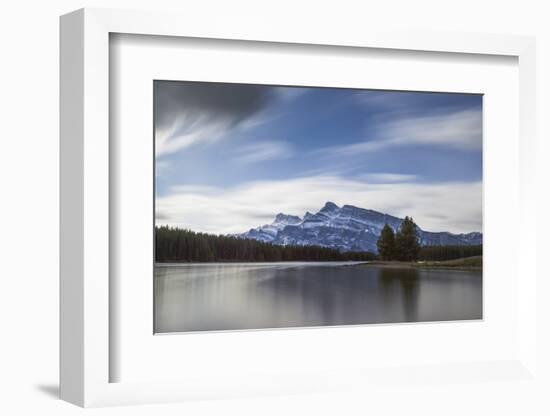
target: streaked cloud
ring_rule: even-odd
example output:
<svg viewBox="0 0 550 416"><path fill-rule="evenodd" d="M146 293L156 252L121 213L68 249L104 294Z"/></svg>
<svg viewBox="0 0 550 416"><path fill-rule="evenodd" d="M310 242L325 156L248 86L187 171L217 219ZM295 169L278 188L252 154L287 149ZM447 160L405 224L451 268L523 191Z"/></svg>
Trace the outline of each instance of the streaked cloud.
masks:
<svg viewBox="0 0 550 416"><path fill-rule="evenodd" d="M347 204L372 209L402 217L406 215L412 215L417 223L425 230L434 231L468 232L481 230L482 194L481 182L413 183L374 183L335 176L313 176L277 181L252 181L231 188L174 186L166 196L157 198L157 224L167 224L205 232L220 234L243 232L251 228L270 221L279 212L297 215L302 215L307 211L316 212L328 199L340 205Z"/></svg>
<svg viewBox="0 0 550 416"><path fill-rule="evenodd" d="M242 163L255 163L270 160L274 160L288 158L293 155L293 148L289 143L282 141L262 141L238 147L238 148L235 152L235 160Z"/></svg>
<svg viewBox="0 0 550 416"><path fill-rule="evenodd" d="M339 157L349 155L355 155L363 153L369 153L397 147L416 146L424 146L447 147L462 150L480 150L482 146L482 115L480 111L474 110L467 110L453 113L433 116L416 117L392 120L385 122L379 122L376 134L368 140L356 142L348 145L328 147L319 151L326 156Z"/></svg>
<svg viewBox="0 0 550 416"><path fill-rule="evenodd" d="M388 183L405 182L409 182L417 180L419 178L418 175L408 174L386 173L367 173L359 176L368 181L380 183Z"/></svg>
<svg viewBox="0 0 550 416"><path fill-rule="evenodd" d="M273 89L258 85L246 84L178 82L168 81L155 81L155 96L154 103L156 156L160 156L179 151L197 143L208 143L218 140L231 130L238 127L245 122L250 126L254 125L251 120L264 109L275 96Z"/></svg>

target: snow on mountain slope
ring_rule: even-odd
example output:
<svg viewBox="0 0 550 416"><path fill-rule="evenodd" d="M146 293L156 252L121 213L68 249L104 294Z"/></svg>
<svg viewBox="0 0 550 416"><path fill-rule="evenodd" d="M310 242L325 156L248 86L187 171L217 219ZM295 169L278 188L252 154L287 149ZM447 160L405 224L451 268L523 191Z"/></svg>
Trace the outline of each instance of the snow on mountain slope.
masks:
<svg viewBox="0 0 550 416"><path fill-rule="evenodd" d="M344 251L366 251L377 252L376 243L385 224L397 231L403 219L372 210L346 205L339 207L331 202L327 202L321 210L314 214L307 212L303 218L296 216L279 213L271 224L266 224L238 235L243 238L248 238L280 245L317 245L334 248ZM482 233L474 232L466 234L454 234L447 232L431 232L425 231L418 227L419 240L421 245L477 245L482 243Z"/></svg>

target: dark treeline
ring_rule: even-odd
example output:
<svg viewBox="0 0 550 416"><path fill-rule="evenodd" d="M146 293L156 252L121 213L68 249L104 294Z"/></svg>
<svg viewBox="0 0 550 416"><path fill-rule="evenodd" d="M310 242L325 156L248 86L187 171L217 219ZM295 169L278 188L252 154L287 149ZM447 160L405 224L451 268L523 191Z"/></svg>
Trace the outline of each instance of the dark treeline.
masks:
<svg viewBox="0 0 550 416"><path fill-rule="evenodd" d="M309 246L289 245L285 246L275 245L254 240L228 236L205 234L177 228L163 226L155 228L155 257L157 262L196 262L233 261L237 262L288 261L359 261L374 260L375 254L367 252L341 252L337 250L319 246Z"/></svg>
<svg viewBox="0 0 550 416"><path fill-rule="evenodd" d="M442 261L482 255L482 245L466 246L459 246L454 245L450 246L422 246L419 252L418 260L423 261Z"/></svg>

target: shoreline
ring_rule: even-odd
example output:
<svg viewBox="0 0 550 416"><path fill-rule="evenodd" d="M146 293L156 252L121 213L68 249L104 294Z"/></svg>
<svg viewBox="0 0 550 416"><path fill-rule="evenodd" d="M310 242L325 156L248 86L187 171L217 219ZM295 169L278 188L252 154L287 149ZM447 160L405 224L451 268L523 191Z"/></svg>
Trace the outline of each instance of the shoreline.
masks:
<svg viewBox="0 0 550 416"><path fill-rule="evenodd" d="M403 261L385 261L381 260L361 261L280 261L276 262L254 261L219 261L203 262L181 261L173 261L155 262L153 266L157 267L198 265L196 266L217 265L235 265L239 264L248 265L265 265L272 264L283 265L302 264L307 265L308 263L312 265L319 264L333 265L340 267L371 267L428 269L466 271L483 271L481 256L443 261L407 262Z"/></svg>
<svg viewBox="0 0 550 416"><path fill-rule="evenodd" d="M250 264L259 263L298 263L296 262L305 263L366 263L373 262L370 260L298 260L276 261L252 261L232 260L210 261L198 261L176 260L171 260L169 261L154 261L155 264L214 264L227 263L252 263Z"/></svg>
<svg viewBox="0 0 550 416"><path fill-rule="evenodd" d="M471 257L442 261L428 261L416 262L394 261L389 261L377 260L371 261L363 265L391 268L405 268L428 269L437 269L475 271L483 271L482 256L474 256L476 257Z"/></svg>

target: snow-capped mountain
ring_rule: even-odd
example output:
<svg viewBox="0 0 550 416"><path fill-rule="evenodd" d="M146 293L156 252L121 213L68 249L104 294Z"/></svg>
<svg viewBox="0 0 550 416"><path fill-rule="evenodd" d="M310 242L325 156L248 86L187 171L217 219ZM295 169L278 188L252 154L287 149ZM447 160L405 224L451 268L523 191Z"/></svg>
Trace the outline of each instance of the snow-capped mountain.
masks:
<svg viewBox="0 0 550 416"><path fill-rule="evenodd" d="M317 245L334 248L344 251L377 251L376 243L385 224L387 224L397 232L403 219L372 210L346 205L339 207L331 202L327 202L321 210L314 214L308 212L301 218L297 216L279 213L271 224L266 224L238 235L243 238L248 238L283 245ZM473 232L465 234L454 234L447 232L426 232L419 227L417 228L419 239L421 245L478 245L482 243L482 234L478 232Z"/></svg>

